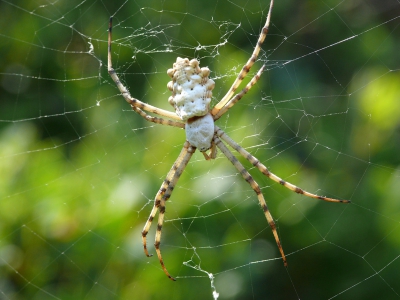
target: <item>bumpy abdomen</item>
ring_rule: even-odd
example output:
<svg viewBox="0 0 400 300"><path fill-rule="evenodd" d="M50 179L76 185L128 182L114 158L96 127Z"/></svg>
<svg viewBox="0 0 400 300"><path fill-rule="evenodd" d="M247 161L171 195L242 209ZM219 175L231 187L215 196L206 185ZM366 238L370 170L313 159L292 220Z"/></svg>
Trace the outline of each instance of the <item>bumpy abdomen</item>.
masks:
<svg viewBox="0 0 400 300"><path fill-rule="evenodd" d="M178 57L172 68L167 71L167 73L172 79L167 86L172 93L168 100L175 110L177 115L184 121L197 116L205 116L209 111L209 107L212 95L212 91L215 85L214 81L208 78L210 71L207 67L199 68L199 62L195 59L190 60L186 58L183 59Z"/></svg>

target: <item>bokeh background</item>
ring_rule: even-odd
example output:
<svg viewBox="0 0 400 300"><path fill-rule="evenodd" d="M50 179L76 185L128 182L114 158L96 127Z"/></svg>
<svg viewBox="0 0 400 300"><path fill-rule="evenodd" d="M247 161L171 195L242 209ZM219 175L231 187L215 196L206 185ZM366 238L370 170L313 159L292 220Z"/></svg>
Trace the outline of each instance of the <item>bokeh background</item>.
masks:
<svg viewBox="0 0 400 300"><path fill-rule="evenodd" d="M289 265L284 268L270 230L253 191L220 153L216 161L206 162L200 152L194 155L168 202L161 247L167 268L179 281L168 281L156 257L148 258L143 255L140 233L151 209L156 192L179 152L185 139L184 131L148 123L131 111L107 73L107 29L109 15L114 15L113 65L134 96L157 107L169 109L166 71L178 57L200 58L202 66L209 66L215 85L213 104L222 97L251 53L268 12L269 1L82 1L17 1L0 1L0 299L211 299L214 287L222 299L400 299L400 168L400 3L394 0L342 1L276 1L269 34L251 74L266 63L266 70L257 84L246 97L217 122L219 126L279 176L311 192L336 198L353 200L351 204L332 204L299 196L268 180L249 164L243 161L261 187L276 222ZM155 225L148 235L152 253Z"/></svg>

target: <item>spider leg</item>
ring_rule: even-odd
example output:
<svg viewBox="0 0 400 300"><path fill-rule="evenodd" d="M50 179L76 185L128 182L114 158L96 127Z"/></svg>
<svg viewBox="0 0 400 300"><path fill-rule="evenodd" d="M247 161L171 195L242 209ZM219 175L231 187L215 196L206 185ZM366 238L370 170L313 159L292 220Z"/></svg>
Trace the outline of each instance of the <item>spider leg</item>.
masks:
<svg viewBox="0 0 400 300"><path fill-rule="evenodd" d="M285 266L287 266L286 258L277 232L275 223L266 203L263 195L258 184L256 182L245 168L221 141L217 136L214 136L214 141L217 146L221 151L236 168L245 180L249 183L251 187L257 195L260 204L262 208L269 225L270 226L275 239L282 258Z"/></svg>
<svg viewBox="0 0 400 300"><path fill-rule="evenodd" d="M216 121L240 100L256 83L260 78L265 66L266 65L264 65L244 88L243 88L241 92L237 94L229 100L225 106L218 111L214 117L214 121Z"/></svg>
<svg viewBox="0 0 400 300"><path fill-rule="evenodd" d="M158 124L165 125L182 128L184 129L185 128L185 124L181 122L177 122L172 120L160 118L158 117L154 117L147 114L142 110L139 108L132 105L131 104L132 109L137 113L142 116L145 120Z"/></svg>
<svg viewBox="0 0 400 300"><path fill-rule="evenodd" d="M151 254L149 254L147 247L147 238L146 238L152 224L152 222L160 206L162 196L163 196L168 186L169 182L167 178L169 177L167 175L167 177L163 182L155 198L154 205L147 221L142 231L142 239L144 250L146 256L149 257L154 256Z"/></svg>
<svg viewBox="0 0 400 300"><path fill-rule="evenodd" d="M155 198L155 202L153 208L147 221L143 229L142 234L142 239L143 243L144 251L147 256L150 256L147 249L146 237L153 221L158 209L159 211L158 224L155 237L155 246L156 252L160 262L162 268L164 272L171 280L175 280L169 273L166 268L163 261L160 248L161 234L163 224L164 220L165 208L165 202L169 199L176 184L182 173L187 165L189 161L196 149L195 147L191 146L189 142L186 141L183 147L181 152L167 175L158 192Z"/></svg>
<svg viewBox="0 0 400 300"><path fill-rule="evenodd" d="M285 181L268 170L262 163L234 141L223 131L217 126L215 126L216 134L230 146L234 149L250 162L254 166L258 168L263 174L274 181L295 192L306 196L312 198L323 200L329 202L346 203L350 203L350 200L342 200L321 196L308 192L290 183Z"/></svg>
<svg viewBox="0 0 400 300"><path fill-rule="evenodd" d="M238 75L231 87L228 91L226 95L222 98L220 102L215 105L211 112L212 115L216 115L221 108L223 108L232 96L250 70L257 58L261 48L261 46L265 39L268 33L273 5L273 0L271 0L266 22L260 33L257 43L255 47L251 56Z"/></svg>
<svg viewBox="0 0 400 300"><path fill-rule="evenodd" d="M155 114L169 118L175 120L182 120L176 113L161 109L143 102L137 99L133 98L127 89L122 83L119 78L112 66L111 50L112 34L112 16L109 22L108 45L108 72L114 82L117 86L119 90L124 98L132 107L136 107L142 110L148 111ZM143 114L139 114L142 116L143 118ZM137 112L139 111L134 110Z"/></svg>
<svg viewBox="0 0 400 300"><path fill-rule="evenodd" d="M178 164L179 164L182 159L182 158L186 153L186 148L184 147L178 157L173 166L167 175L160 188L156 195L154 202L154 205L147 221L142 231L142 238L144 249L146 256L150 257L153 255L148 253L147 246L147 240L146 238L152 224L152 222L160 206L161 200L170 183Z"/></svg>

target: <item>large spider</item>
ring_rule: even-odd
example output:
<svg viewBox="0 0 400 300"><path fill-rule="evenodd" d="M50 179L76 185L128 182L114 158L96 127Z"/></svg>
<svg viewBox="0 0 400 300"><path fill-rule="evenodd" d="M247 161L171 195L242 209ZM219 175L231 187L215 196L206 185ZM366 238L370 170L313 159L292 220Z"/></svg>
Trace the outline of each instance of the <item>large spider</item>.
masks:
<svg viewBox="0 0 400 300"><path fill-rule="evenodd" d="M178 157L170 170L156 195L153 208L142 232L142 237L145 255L151 257L147 249L146 237L156 214L159 210L158 224L155 237L155 249L163 270L171 280L175 280L168 272L163 261L160 248L161 232L163 224L165 211L165 203L169 199L178 180L197 147L207 160L215 159L217 146L221 151L235 167L255 192L273 234L285 266L287 266L286 258L277 233L276 226L259 186L248 172L222 141L235 150L265 175L274 181L295 192L306 196L330 202L347 203L351 201L334 199L310 193L284 180L272 173L257 159L235 142L222 130L214 123L243 97L259 79L263 71L264 65L243 89L238 93L234 95L236 90L250 70L257 58L263 42L268 32L273 4L273 0L271 0L266 22L260 33L257 43L251 56L240 72L226 95L210 110L209 106L214 86L214 81L208 78L210 71L207 67L200 68L197 59L178 58L171 69L166 72L172 79L167 86L172 93L168 100L175 109L175 113L155 107L132 97L128 90L121 82L112 66L111 53L112 17L110 19L108 41L108 72L125 99L131 106L134 111L148 121L156 123L186 129L186 140ZM150 112L169 119L151 116L144 111ZM210 150L209 154L205 153Z"/></svg>

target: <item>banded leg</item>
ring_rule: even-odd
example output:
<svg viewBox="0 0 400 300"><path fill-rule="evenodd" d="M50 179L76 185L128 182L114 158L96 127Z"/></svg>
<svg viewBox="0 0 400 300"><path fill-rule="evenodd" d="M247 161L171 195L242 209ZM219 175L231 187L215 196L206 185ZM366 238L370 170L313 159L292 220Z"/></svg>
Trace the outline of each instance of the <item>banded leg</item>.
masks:
<svg viewBox="0 0 400 300"><path fill-rule="evenodd" d="M350 203L350 200L342 200L321 196L308 192L290 183L285 181L276 175L271 172L256 158L230 138L228 135L217 126L215 126L215 129L217 136L224 140L227 144L238 152L254 166L258 168L261 172L269 178L278 183L289 189L296 193L304 195L308 197L323 200L328 202L345 203Z"/></svg>
<svg viewBox="0 0 400 300"><path fill-rule="evenodd" d="M287 266L287 262L279 237L277 233L276 226L272 216L268 208L263 195L261 191L259 186L249 173L244 167L237 159L221 141L218 137L215 136L214 139L215 144L228 159L236 168L245 180L249 183L251 187L257 195L260 205L263 210L265 216L271 229L273 234L285 266Z"/></svg>
<svg viewBox="0 0 400 300"><path fill-rule="evenodd" d="M167 175L160 188L156 196L154 201L154 205L149 217L142 231L142 239L145 253L147 257L153 256L148 253L147 246L146 237L151 226L154 218L160 206L161 200L165 193L172 180L177 169L178 169L188 152L189 147L194 148L186 141L178 157Z"/></svg>
<svg viewBox="0 0 400 300"><path fill-rule="evenodd" d="M161 232L163 224L165 211L165 202L169 199L176 184L182 173L196 149L196 148L191 146L189 142L186 141L181 152L169 172L166 178L162 184L156 196L154 205L149 217L143 229L142 234L142 239L143 243L144 251L147 256L150 256L147 250L146 237L153 221L158 209L159 213L158 224L155 239L155 246L158 257L162 268L164 272L171 280L175 280L169 273L166 268L163 261L161 254L160 248Z"/></svg>
<svg viewBox="0 0 400 300"><path fill-rule="evenodd" d="M158 117L154 117L147 114L142 110L139 108L132 105L131 104L132 109L146 120L157 124L166 125L185 129L185 124L181 122L177 122L172 120L160 118Z"/></svg>
<svg viewBox="0 0 400 300"><path fill-rule="evenodd" d="M154 205L146 223L142 231L142 241L144 249L145 255L148 257L154 256L151 254L149 254L147 247L147 238L146 238L152 224L152 222L159 208L161 201L161 199L165 192L168 186L168 181L167 179L169 174L168 173L167 177L162 184L155 198Z"/></svg>
<svg viewBox="0 0 400 300"><path fill-rule="evenodd" d="M121 82L118 76L112 66L111 50L112 34L112 16L109 22L108 45L108 72L124 98L125 98L126 102L133 106L146 111L159 115L172 119L181 121L180 117L176 115L176 113L161 109L151 105L145 103L137 99L133 98L125 86Z"/></svg>
<svg viewBox="0 0 400 300"><path fill-rule="evenodd" d="M232 96L250 70L257 58L261 48L261 46L265 39L268 33L273 5L273 0L271 0L266 22L260 33L257 43L255 47L251 56L238 75L233 84L225 96L221 100L220 102L216 104L212 110L212 115L216 115L221 108L223 108Z"/></svg>
<svg viewBox="0 0 400 300"><path fill-rule="evenodd" d="M256 83L260 78L263 71L265 67L265 65L262 66L262 67L257 73L246 86L246 87L242 89L242 91L229 100L227 104L221 109L220 109L214 117L214 121L216 121L240 100Z"/></svg>

